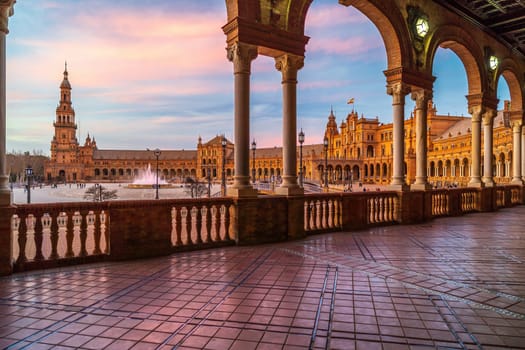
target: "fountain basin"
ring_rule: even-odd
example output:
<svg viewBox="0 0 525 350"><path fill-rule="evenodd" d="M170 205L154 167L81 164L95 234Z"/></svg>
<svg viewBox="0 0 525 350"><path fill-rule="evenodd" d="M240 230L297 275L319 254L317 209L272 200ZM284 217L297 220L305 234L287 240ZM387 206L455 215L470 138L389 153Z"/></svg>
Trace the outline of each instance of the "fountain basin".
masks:
<svg viewBox="0 0 525 350"><path fill-rule="evenodd" d="M155 184L145 184L131 183L126 186L126 188L135 189L155 189ZM170 188L174 186L171 184L165 183L167 184L159 184L159 189L166 188Z"/></svg>

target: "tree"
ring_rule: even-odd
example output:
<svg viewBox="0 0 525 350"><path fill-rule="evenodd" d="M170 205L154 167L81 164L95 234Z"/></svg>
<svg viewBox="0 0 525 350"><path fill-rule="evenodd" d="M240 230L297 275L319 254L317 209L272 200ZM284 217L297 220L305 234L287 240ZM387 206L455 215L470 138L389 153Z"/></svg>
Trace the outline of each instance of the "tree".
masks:
<svg viewBox="0 0 525 350"><path fill-rule="evenodd" d="M199 182L199 181L195 180L190 177L187 177L185 181L185 186L191 197L192 198L198 198L202 196L206 193L207 193L207 188L205 184Z"/></svg>
<svg viewBox="0 0 525 350"><path fill-rule="evenodd" d="M93 185L86 190L84 194L84 199L86 199L91 200L95 202L100 201L104 201L118 198L117 194L117 190L109 190L106 188L100 185Z"/></svg>

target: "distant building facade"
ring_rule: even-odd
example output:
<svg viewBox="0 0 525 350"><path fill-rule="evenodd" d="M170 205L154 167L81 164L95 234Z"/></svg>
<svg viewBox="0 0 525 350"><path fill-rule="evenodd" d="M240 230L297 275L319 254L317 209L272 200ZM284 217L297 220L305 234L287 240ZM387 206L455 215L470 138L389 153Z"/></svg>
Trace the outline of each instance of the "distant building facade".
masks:
<svg viewBox="0 0 525 350"><path fill-rule="evenodd" d="M392 177L393 149L393 123L383 124L376 118L359 117L357 112L352 111L338 127L332 111L329 116L324 135L328 141L328 166L329 182L340 183L357 181L367 184L389 184ZM470 179L471 153L471 118L461 116L439 115L431 100L428 107L428 137L427 141L428 153L427 158L429 181L437 187L458 185L463 186L467 185ZM496 183L510 183L512 176L512 129L505 124L506 115L510 109L510 101L505 101L504 111L499 111L494 121L493 173ZM416 121L412 116L404 122L405 177L408 184L415 182L416 168ZM317 159L317 171L319 180L324 169L324 161Z"/></svg>
<svg viewBox="0 0 525 350"><path fill-rule="evenodd" d="M328 141L328 148L326 152L323 144L303 145L303 174L305 181L322 182L326 166L329 183L344 185L356 183L389 185L392 175L393 149L393 124L383 124L377 118L366 118L353 110L338 127L335 115L331 110L325 130L325 136ZM50 160L45 164L45 177L48 182L124 181L130 182L149 166L153 169L157 166L154 151L142 150L106 150L98 148L95 138L88 135L82 146L77 139L77 125L71 99L71 88L66 67L60 89L60 99L56 110ZM435 107L430 101L428 111L428 167L429 181L437 187L452 185L464 186L469 182L471 159L470 117L438 115ZM161 150L158 161L159 174L168 181L182 181L187 177L200 179L209 177L215 181L221 180L223 161L226 177L230 180L234 175L234 145L227 139L223 147L223 136L216 136L204 144L199 136L196 150ZM494 122L494 174L496 183L509 183L512 176L512 130L505 126L505 112L511 108L507 100L504 110L499 112ZM254 158L250 151L250 173L255 172L255 181L277 182L283 172L282 147L256 149ZM407 184L413 183L415 179L416 156L415 149L415 119L411 117L405 121L405 172Z"/></svg>

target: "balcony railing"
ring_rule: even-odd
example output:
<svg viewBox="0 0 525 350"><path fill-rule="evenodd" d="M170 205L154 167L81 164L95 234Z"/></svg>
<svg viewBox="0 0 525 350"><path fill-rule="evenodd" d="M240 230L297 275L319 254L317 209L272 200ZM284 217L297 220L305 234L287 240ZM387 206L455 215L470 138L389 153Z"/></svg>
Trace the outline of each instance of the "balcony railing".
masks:
<svg viewBox="0 0 525 350"><path fill-rule="evenodd" d="M319 193L288 197L278 196L263 196L247 199L219 198L133 201L115 201L99 203L64 203L19 205L8 210L14 213L7 216L11 229L12 260L13 271L19 271L93 262L128 259L170 254L178 251L210 248L228 245L272 242L324 232L347 231L373 226L419 222L442 216L460 215L471 212L490 211L523 203L523 187L506 185L493 188L460 188L407 192L378 191L346 193Z"/></svg>

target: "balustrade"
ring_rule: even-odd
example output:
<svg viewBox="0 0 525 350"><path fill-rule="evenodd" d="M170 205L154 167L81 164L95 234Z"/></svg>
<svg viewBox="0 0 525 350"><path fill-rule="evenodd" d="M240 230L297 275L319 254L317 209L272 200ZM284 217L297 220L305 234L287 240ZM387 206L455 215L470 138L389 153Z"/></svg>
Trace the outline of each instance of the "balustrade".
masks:
<svg viewBox="0 0 525 350"><path fill-rule="evenodd" d="M514 186L510 188L511 194L511 205L516 205L521 204L522 200L522 188L519 186Z"/></svg>
<svg viewBox="0 0 525 350"><path fill-rule="evenodd" d="M12 257L14 271L100 261L126 259L170 253L183 250L199 249L248 242L258 243L269 230L258 229L259 225L241 217L243 205L230 198L207 198L203 199L182 199L147 201L115 201L100 203L67 203L18 205L11 219ZM523 203L522 186L499 186L489 189L463 188L427 191L422 193L379 191L348 193L330 193L308 194L301 198L293 197L292 200L300 203L296 210L280 216L282 220L278 227L285 228L290 215L296 215L303 209L304 225L296 235L347 230L374 225L383 225L416 221L425 218L450 215L459 215L470 212L488 210L515 205ZM274 207L282 214L282 210L290 210L290 202L280 197L265 196L247 203L252 213L266 212L256 220L267 219ZM255 234L239 237L239 220L251 230L256 225ZM279 240L288 238L285 234L271 239ZM425 203L429 203L432 207L426 209ZM494 191L493 197L488 191Z"/></svg>
<svg viewBox="0 0 525 350"><path fill-rule="evenodd" d="M231 203L218 203L210 202L206 203L202 202L200 203L191 203L187 205L181 204L175 204L172 209L172 231L171 242L174 247L188 247L193 245L212 244L216 242L228 242L233 240L230 234L230 215Z"/></svg>
<svg viewBox="0 0 525 350"><path fill-rule="evenodd" d="M501 208L505 207L505 189L501 187L497 187L499 188L496 188L496 206L497 208Z"/></svg>
<svg viewBox="0 0 525 350"><path fill-rule="evenodd" d="M21 269L35 265L48 266L51 261L74 259L80 260L88 257L108 255L110 250L107 224L108 216L104 206L83 205L76 207L69 204L56 204L54 205L26 205L18 207L16 213L11 219L11 232L13 239L13 259L16 269Z"/></svg>
<svg viewBox="0 0 525 350"><path fill-rule="evenodd" d="M304 208L305 208L304 213L305 232L314 232L333 231L341 227L342 219L342 202L340 196L336 195L316 195L314 196L305 197Z"/></svg>
<svg viewBox="0 0 525 350"><path fill-rule="evenodd" d="M480 196L478 191L474 189L467 189L461 191L460 207L462 213L466 213L475 211L479 210L480 204L479 198Z"/></svg>
<svg viewBox="0 0 525 350"><path fill-rule="evenodd" d="M366 198L367 206L368 219L367 223L370 224L389 223L393 223L397 221L396 209L398 206L398 196L394 193L383 193L379 192L377 193L368 193Z"/></svg>
<svg viewBox="0 0 525 350"><path fill-rule="evenodd" d="M435 190L431 192L432 206L432 217L448 215L450 214L449 200L449 191L445 190Z"/></svg>

